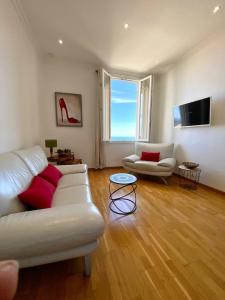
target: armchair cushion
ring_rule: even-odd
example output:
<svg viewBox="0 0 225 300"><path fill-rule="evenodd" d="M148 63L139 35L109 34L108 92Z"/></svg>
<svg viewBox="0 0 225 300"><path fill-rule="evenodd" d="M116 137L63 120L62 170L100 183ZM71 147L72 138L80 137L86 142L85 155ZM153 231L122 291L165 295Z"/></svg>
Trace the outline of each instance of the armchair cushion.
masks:
<svg viewBox="0 0 225 300"><path fill-rule="evenodd" d="M140 156L143 151L148 152L160 152L160 158L163 159L169 157L173 157L173 152L174 144L158 143L149 143L137 142L135 145L135 153Z"/></svg>
<svg viewBox="0 0 225 300"><path fill-rule="evenodd" d="M138 171L139 170L153 172L165 172L170 171L170 168L161 166L160 165L159 167L157 162L149 161L145 161L139 160L134 163L126 162L125 166L131 167L132 168Z"/></svg>
<svg viewBox="0 0 225 300"><path fill-rule="evenodd" d="M160 152L143 152L142 151L141 160L146 161L151 161L158 162L160 158Z"/></svg>
<svg viewBox="0 0 225 300"><path fill-rule="evenodd" d="M133 163L141 159L140 158L138 155L134 154L132 155L128 156L123 159L124 162L129 162Z"/></svg>
<svg viewBox="0 0 225 300"><path fill-rule="evenodd" d="M165 167L174 168L176 164L176 160L173 158L166 158L161 160L160 160L157 165L160 166Z"/></svg>

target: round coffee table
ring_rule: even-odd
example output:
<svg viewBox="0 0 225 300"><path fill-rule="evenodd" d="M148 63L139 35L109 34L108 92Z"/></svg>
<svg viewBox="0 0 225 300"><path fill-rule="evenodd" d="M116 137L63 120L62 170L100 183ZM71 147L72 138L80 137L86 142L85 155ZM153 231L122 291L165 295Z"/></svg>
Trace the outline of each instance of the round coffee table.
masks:
<svg viewBox="0 0 225 300"><path fill-rule="evenodd" d="M136 181L137 183L137 179L134 175L123 173L118 173L110 176L109 191L110 196L109 197L110 201L109 206L110 210L117 214L123 215L127 215L131 214L135 212L137 207L136 202L136 190L137 186ZM122 201L130 205L128 210L121 209L118 205L120 200L121 201ZM125 187L129 187L130 191L126 192L121 196L117 197L115 194L124 189ZM120 185L118 188L113 191L111 185L113 184ZM133 193L134 195L134 200L127 198L128 196L132 194Z"/></svg>

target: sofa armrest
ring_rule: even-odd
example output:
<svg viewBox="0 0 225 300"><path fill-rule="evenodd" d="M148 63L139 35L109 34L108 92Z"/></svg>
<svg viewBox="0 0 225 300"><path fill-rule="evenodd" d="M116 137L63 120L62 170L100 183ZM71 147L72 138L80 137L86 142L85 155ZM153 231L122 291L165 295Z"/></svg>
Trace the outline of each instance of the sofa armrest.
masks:
<svg viewBox="0 0 225 300"><path fill-rule="evenodd" d="M104 222L102 217L96 206L92 203L83 203L66 206L54 207L47 209L28 211L9 215L0 218L0 238L1 242L0 253L0 259L9 259L13 258L17 259L53 253L70 249L87 244L95 240L102 235L104 228Z"/></svg>
<svg viewBox="0 0 225 300"><path fill-rule="evenodd" d="M160 166L168 167L170 168L174 168L176 164L176 160L173 158L167 158L160 160L157 165Z"/></svg>
<svg viewBox="0 0 225 300"><path fill-rule="evenodd" d="M87 165L85 164L78 164L74 165L55 165L56 168L60 170L63 174L64 175L68 174L81 173L86 173L87 171Z"/></svg>
<svg viewBox="0 0 225 300"><path fill-rule="evenodd" d="M133 163L141 159L140 158L138 155L134 154L129 156L128 156L123 159L123 162L129 162Z"/></svg>

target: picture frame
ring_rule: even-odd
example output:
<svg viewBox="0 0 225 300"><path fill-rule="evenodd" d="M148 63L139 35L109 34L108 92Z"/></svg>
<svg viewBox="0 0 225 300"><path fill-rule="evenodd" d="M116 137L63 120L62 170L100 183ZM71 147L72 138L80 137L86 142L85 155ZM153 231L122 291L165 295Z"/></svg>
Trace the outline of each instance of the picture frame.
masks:
<svg viewBox="0 0 225 300"><path fill-rule="evenodd" d="M56 125L59 127L81 127L83 126L82 111L82 95L80 94L69 93L59 92L55 92L55 98L56 120Z"/></svg>

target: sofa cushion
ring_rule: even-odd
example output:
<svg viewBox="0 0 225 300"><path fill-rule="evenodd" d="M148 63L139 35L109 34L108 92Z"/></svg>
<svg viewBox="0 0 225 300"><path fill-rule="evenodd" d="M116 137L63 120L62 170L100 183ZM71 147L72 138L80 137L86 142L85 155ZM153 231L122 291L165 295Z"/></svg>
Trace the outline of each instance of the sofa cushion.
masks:
<svg viewBox="0 0 225 300"><path fill-rule="evenodd" d="M82 173L86 173L87 171L87 165L85 164L77 164L75 165L56 165L55 167L61 171L64 175L69 174Z"/></svg>
<svg viewBox="0 0 225 300"><path fill-rule="evenodd" d="M43 178L52 184L56 187L58 184L58 182L63 175L60 170L49 164L38 176L39 176Z"/></svg>
<svg viewBox="0 0 225 300"><path fill-rule="evenodd" d="M16 154L22 159L30 170L33 175L35 176L39 174L41 172L48 166L48 162L46 156L44 152L40 146L35 146L30 148L14 151L15 155Z"/></svg>
<svg viewBox="0 0 225 300"><path fill-rule="evenodd" d="M53 198L52 206L61 206L74 204L81 203L92 202L89 186L84 185L80 185L78 186L73 186L61 189L59 189L57 188Z"/></svg>
<svg viewBox="0 0 225 300"><path fill-rule="evenodd" d="M126 162L125 165L129 167L134 169L147 171L152 172L167 172L171 170L171 168L162 166L158 166L158 164L157 162L147 161L142 161L140 160L133 163Z"/></svg>
<svg viewBox="0 0 225 300"><path fill-rule="evenodd" d="M0 237L1 241L0 254L0 260L13 258L18 260L27 258L30 259L44 255L50 254L52 257L65 250L69 250L89 243L94 241L103 233L104 225L103 219L95 205L92 203L84 203L80 204L71 205L68 210L68 206L57 207L53 207L49 209L37 210L22 212L19 214L13 214L0 218ZM58 257L57 261L61 259Z"/></svg>
<svg viewBox="0 0 225 300"><path fill-rule="evenodd" d="M32 180L33 176L30 171L26 165L18 156L13 153L6 153L0 155L0 216L9 215L7 214L13 213L20 212L25 210L25 206L19 201L17 195L27 189L30 184Z"/></svg>
<svg viewBox="0 0 225 300"><path fill-rule="evenodd" d="M52 205L53 196L55 191L55 186L46 180L38 176L35 176L31 184L28 188L28 189L18 195L19 199L25 204L38 209L50 208Z"/></svg>
<svg viewBox="0 0 225 300"><path fill-rule="evenodd" d="M89 184L88 177L86 173L79 173L75 174L69 174L62 176L58 183L58 187L59 189L68 187L72 186L83 185L87 185Z"/></svg>

